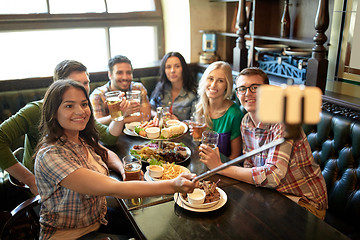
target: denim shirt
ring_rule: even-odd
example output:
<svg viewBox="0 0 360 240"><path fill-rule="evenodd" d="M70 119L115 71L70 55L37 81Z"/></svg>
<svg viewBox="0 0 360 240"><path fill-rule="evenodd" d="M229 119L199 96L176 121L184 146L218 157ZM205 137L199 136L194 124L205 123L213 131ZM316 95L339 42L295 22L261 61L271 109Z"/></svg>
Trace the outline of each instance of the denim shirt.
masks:
<svg viewBox="0 0 360 240"><path fill-rule="evenodd" d="M164 95L160 94L161 86L160 81L156 86L155 90L151 93L150 103L153 110L156 110L157 107L172 107L172 112L180 121L190 119L191 114L195 106L196 101L197 97L196 93L190 91L186 91L183 87L179 94L175 99L173 103L172 101L171 88L171 84L165 84Z"/></svg>

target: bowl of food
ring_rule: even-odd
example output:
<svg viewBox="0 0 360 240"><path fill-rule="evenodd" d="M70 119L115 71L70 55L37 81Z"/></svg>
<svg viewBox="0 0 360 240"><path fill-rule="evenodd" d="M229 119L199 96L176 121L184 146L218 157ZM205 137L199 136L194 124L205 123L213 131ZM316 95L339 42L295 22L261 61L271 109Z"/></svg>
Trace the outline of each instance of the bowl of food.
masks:
<svg viewBox="0 0 360 240"><path fill-rule="evenodd" d="M199 189L204 191L205 192L205 196L204 201L202 204L193 204L189 198L188 194L181 193L180 196L180 200L186 205L193 208L203 209L210 208L214 206L219 203L221 198L220 190L217 186L216 188L217 183L208 181L203 181L199 182Z"/></svg>
<svg viewBox="0 0 360 240"><path fill-rule="evenodd" d="M189 203L193 205L199 205L204 203L206 194L204 190L197 188L195 188L193 192L187 194L188 200Z"/></svg>
<svg viewBox="0 0 360 240"><path fill-rule="evenodd" d="M188 155L188 153L187 148L186 148L183 146L176 146L174 149L174 151L180 154L185 157L189 156Z"/></svg>
<svg viewBox="0 0 360 240"><path fill-rule="evenodd" d="M180 121L178 120L170 120L166 121L167 128L168 127L175 126L180 124Z"/></svg>
<svg viewBox="0 0 360 240"><path fill-rule="evenodd" d="M139 122L133 122L125 124L125 127L130 131L134 131L135 127L139 126L141 123Z"/></svg>
<svg viewBox="0 0 360 240"><path fill-rule="evenodd" d="M160 135L160 128L156 127L150 127L145 130L148 138L153 139L155 139L159 137Z"/></svg>
<svg viewBox="0 0 360 240"><path fill-rule="evenodd" d="M150 177L155 178L160 178L162 176L164 169L162 166L156 165L150 165L146 167L146 168L149 173Z"/></svg>

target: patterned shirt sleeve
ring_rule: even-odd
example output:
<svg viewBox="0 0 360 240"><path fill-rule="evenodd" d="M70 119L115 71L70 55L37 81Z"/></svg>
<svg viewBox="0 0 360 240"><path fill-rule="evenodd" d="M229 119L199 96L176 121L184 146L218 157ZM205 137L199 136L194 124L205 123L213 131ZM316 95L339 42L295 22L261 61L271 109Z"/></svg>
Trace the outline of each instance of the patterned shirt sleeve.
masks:
<svg viewBox="0 0 360 240"><path fill-rule="evenodd" d="M50 181L53 185L57 185L66 177L71 173L81 167L81 165L77 164L73 159L68 153L62 149L58 148L54 148L48 147L50 148L46 148L39 152L36 162L37 166L36 174L38 175L39 179L42 179L44 181L37 181L37 184L45 183L49 184ZM41 187L39 187L39 190L44 189Z"/></svg>
<svg viewBox="0 0 360 240"><path fill-rule="evenodd" d="M260 186L272 188L276 188L280 183L280 181L284 178L287 173L289 162L290 156L293 146L293 140L289 140L279 146L274 147L268 151L268 154L265 160L265 165L260 167L256 167L252 168L253 179L256 186Z"/></svg>
<svg viewBox="0 0 360 240"><path fill-rule="evenodd" d="M91 93L90 98L91 104L93 108L94 116L95 118L99 118L104 117L109 115L109 112L108 107L106 103L105 93L107 90L106 85L105 85L94 89L95 90Z"/></svg>
<svg viewBox="0 0 360 240"><path fill-rule="evenodd" d="M285 143L262 152L244 161L244 167L251 167L252 169L253 181L256 186L275 188L280 184L280 182L286 175L293 146L293 141L288 139ZM264 127L254 128L253 124L249 115L246 115L242 121L243 147L244 153L249 152L259 147L282 137L284 133L284 126L280 124L272 125L270 129Z"/></svg>

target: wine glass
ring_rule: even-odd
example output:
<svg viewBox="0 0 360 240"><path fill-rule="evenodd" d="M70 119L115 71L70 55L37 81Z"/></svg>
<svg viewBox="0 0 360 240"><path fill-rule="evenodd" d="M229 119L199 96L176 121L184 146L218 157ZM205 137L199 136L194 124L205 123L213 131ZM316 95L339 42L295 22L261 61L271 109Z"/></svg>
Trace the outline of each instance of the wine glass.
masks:
<svg viewBox="0 0 360 240"><path fill-rule="evenodd" d="M204 144L212 148L212 149L216 149L217 145L218 145L219 135L217 132L209 130L202 132L202 137L201 141L203 145Z"/></svg>

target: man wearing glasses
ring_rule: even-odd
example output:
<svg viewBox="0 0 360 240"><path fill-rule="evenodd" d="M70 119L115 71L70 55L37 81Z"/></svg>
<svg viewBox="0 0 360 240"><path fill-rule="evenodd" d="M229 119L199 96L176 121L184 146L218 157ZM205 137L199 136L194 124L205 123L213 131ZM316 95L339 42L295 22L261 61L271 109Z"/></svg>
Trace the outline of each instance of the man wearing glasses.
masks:
<svg viewBox="0 0 360 240"><path fill-rule="evenodd" d="M108 72L108 76L110 81L106 84L102 86L97 88L91 93L90 97L91 103L93 107L95 119L99 122L107 125L111 122L111 118L108 107L106 101L105 93L112 91L120 91L125 92L135 90L141 90L141 104L132 101L130 106L129 111L125 113L124 123L132 122L136 121L149 120L150 115L151 111L151 107L147 95L147 91L145 87L139 82L133 82L133 68L130 60L125 56L121 55L117 55L109 60L108 65L109 69ZM142 115L138 116L128 116L133 113L141 111ZM145 116L145 119L142 117Z"/></svg>
<svg viewBox="0 0 360 240"><path fill-rule="evenodd" d="M272 188L277 190L309 211L318 217L324 219L327 206L327 196L326 185L319 165L315 163L307 138L304 132L300 130L299 139L288 139L282 144L260 153L245 160L243 166L231 166L219 172L221 174L256 186ZM240 128L242 136L243 154L247 153L262 146L285 136L285 125L281 123L269 124L263 123L258 120L256 114L256 98L258 87L264 84L269 84L268 76L261 69L255 68L248 68L241 71L236 80L236 93L242 105L248 113L243 117ZM200 150L201 161L206 164L208 168L212 169L222 164L220 160L218 149L214 150L205 145L201 145Z"/></svg>

